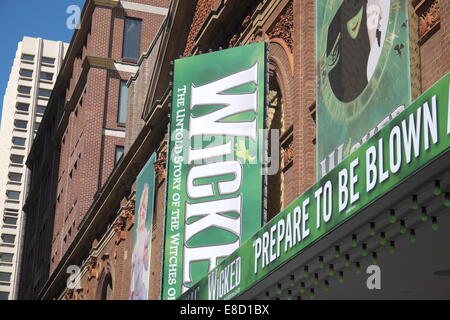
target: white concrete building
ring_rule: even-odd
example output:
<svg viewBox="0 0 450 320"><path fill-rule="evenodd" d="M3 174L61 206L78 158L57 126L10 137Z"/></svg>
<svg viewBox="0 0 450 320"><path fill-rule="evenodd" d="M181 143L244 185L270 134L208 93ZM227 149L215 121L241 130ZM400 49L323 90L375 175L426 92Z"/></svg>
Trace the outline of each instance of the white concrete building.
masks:
<svg viewBox="0 0 450 320"><path fill-rule="evenodd" d="M37 38L24 37L18 46L4 97L0 131L0 300L15 299L18 275L20 271L20 258L23 226L25 217L22 208L27 195L28 173L25 163L27 156L40 123L64 57L68 44L62 42L50 41Z"/></svg>

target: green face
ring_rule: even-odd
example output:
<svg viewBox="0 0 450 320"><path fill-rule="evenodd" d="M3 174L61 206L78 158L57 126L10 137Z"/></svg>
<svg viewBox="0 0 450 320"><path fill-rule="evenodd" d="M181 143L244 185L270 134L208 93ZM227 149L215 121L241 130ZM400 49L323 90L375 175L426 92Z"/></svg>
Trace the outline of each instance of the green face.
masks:
<svg viewBox="0 0 450 320"><path fill-rule="evenodd" d="M361 25L364 22L362 21L363 15L363 7L361 7L361 8L357 14L347 22L347 30L350 35L352 39L356 39L358 35Z"/></svg>
<svg viewBox="0 0 450 320"><path fill-rule="evenodd" d="M408 19L408 1L404 0L378 1L381 17L376 26L372 22L373 8L367 5L367 1L353 0L330 0L328 1L317 1L316 38L317 84L317 177L319 178L352 152L364 141L373 134L372 130L385 121L401 105L408 105L411 99Z"/></svg>

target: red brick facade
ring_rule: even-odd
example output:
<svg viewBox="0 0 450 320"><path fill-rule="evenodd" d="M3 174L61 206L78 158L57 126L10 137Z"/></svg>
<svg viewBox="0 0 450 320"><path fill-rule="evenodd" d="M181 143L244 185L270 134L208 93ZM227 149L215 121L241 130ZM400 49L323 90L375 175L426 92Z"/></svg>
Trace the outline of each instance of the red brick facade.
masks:
<svg viewBox="0 0 450 320"><path fill-rule="evenodd" d="M51 123L48 118L52 115L47 114L43 124L43 131L54 132L53 137L41 135L36 141L29 165L34 169L44 155L37 149L47 146L52 149L54 157L60 164L53 168L54 180L45 181L49 186L42 183L40 172L33 170L32 184L37 184L55 194L53 208L47 214L54 220L49 271L50 276L70 247L78 232L79 227L98 192L105 183L115 166L116 146L124 146L125 124L120 124L117 119L119 104L120 80L127 81L132 74L129 70L130 66L136 66L137 61L132 61L122 58L125 17L141 19L141 52L145 52L166 16L141 7L126 10L116 1L94 1L86 1L81 20L82 28L75 33L55 89L49 104L55 120ZM131 0L127 3L137 3L156 6L167 9L169 1L143 1ZM30 214L33 210L32 199L36 197L32 191L39 192L38 187L32 186L28 205ZM32 273L37 266L32 261L25 261L25 268ZM34 295L44 283L40 282L33 291ZM52 139L55 144L51 146L47 139ZM26 292L24 296L33 294Z"/></svg>
<svg viewBox="0 0 450 320"><path fill-rule="evenodd" d="M201 0L194 2L173 1L169 13L171 24L165 25L155 48L151 48L140 66L138 74L129 81L131 90L128 110L134 120L127 121L127 152L118 167L114 169L114 146L124 143L123 139L104 135L104 129L126 130L116 123L119 81L131 75L103 67L106 62L90 63L77 104L67 117L67 125L58 129L62 134L56 201L51 270L54 274L40 298L95 299L128 299L129 293L131 264L130 260L133 225L133 218L128 216L118 232L112 227L118 220L125 207L129 209L134 200L134 182L137 174L153 152L157 152L162 165L165 159L166 133L170 96L170 62L177 57L197 54L202 51L240 45L262 40L269 43L270 89L279 100L273 106L280 115L280 136L281 170L269 186L274 206L269 213L269 219L314 183L316 179L315 113L316 109L315 40L315 0L286 0L256 1L251 4L242 1ZM121 61L123 16L127 15L143 18L143 48L147 48L163 20L118 8L96 7L92 14L93 24L79 58L74 60L73 75L67 87L66 101L77 90L83 62L87 55ZM416 37L419 54L417 79L413 79L422 92L450 70L450 59L447 52L450 22L448 2L436 0L427 2L440 2L439 25L426 38ZM158 185L155 200L150 289L150 299L159 299L161 290L165 201L165 172L163 166L156 169ZM64 290L65 269L71 262L80 265L83 271L82 290ZM416 7L418 1L411 1L411 12L417 16L409 18L419 20L424 11ZM136 2L167 7L167 1L141 1ZM111 296L105 296L111 281L113 287ZM415 35L420 31L413 28L410 32ZM78 167L70 176L76 162Z"/></svg>

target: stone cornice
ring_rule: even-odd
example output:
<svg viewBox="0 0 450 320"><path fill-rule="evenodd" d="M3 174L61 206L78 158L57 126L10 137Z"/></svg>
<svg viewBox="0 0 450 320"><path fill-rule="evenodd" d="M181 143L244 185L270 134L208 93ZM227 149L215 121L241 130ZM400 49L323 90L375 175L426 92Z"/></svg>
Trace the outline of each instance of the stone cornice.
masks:
<svg viewBox="0 0 450 320"><path fill-rule="evenodd" d="M110 58L100 57L90 56L86 56L83 62L83 68L87 67L90 68L102 68L106 69L113 70L115 69L114 65L115 61L114 60Z"/></svg>

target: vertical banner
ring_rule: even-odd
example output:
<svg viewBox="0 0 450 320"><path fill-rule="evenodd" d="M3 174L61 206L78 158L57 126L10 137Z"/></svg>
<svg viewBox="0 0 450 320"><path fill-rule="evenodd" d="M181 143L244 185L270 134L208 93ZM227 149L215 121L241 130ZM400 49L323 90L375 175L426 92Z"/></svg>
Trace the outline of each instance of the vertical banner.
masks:
<svg viewBox="0 0 450 320"><path fill-rule="evenodd" d="M261 228L263 216L263 192L262 163L264 147L263 132L264 127L266 50L264 42L176 60L174 66L173 98L171 114L166 215L164 271L162 293L163 299L175 299L197 282L240 246L243 242Z"/></svg>
<svg viewBox="0 0 450 320"><path fill-rule="evenodd" d="M316 17L316 30L317 90L317 162L318 178L323 176L377 132L408 105L411 99L408 18L408 0L328 0L326 1L316 1L317 8Z"/></svg>
<svg viewBox="0 0 450 320"><path fill-rule="evenodd" d="M152 229L154 206L155 182L155 174L153 165L156 160L156 152L151 157L137 177L136 184L136 196L135 219L132 248L132 272L130 292L130 300L148 300L150 277L150 268Z"/></svg>

